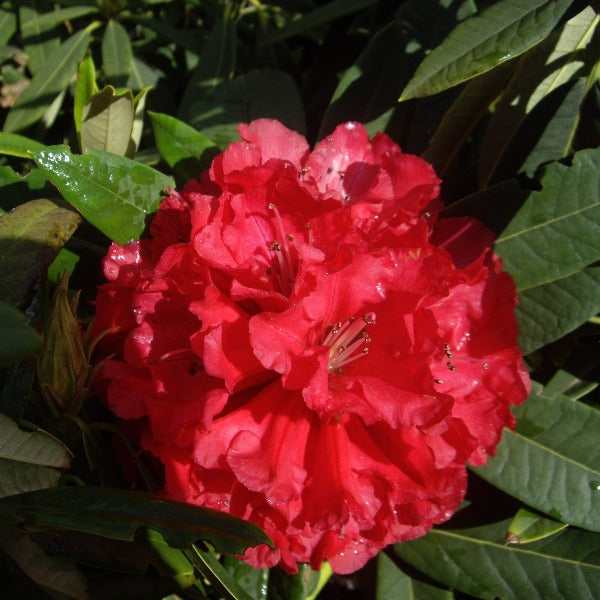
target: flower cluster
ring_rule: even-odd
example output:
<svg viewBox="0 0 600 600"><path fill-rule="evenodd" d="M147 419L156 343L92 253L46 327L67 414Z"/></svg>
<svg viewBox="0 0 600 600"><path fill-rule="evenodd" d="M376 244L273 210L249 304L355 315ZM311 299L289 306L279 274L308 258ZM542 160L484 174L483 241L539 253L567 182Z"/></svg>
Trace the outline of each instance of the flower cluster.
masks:
<svg viewBox="0 0 600 600"><path fill-rule="evenodd" d="M97 295L96 333L118 328L102 340L103 353L114 355L103 363L101 374L109 407L122 419L142 419L141 444L161 460L165 468L165 492L169 497L221 510L259 524L275 542L275 551L263 545L248 550L243 558L260 568L278 563L291 573L304 561L317 569L325 559L339 573L353 572L387 544L417 537L450 517L465 495L467 462L479 466L494 452L503 428L514 426L509 406L524 401L530 384L516 343L515 286L491 250L493 235L478 222L468 219L438 219L439 181L429 163L405 153L383 133L370 140L363 126L352 122L340 126L311 152L304 138L275 121L263 119L239 127L240 138L216 158L207 172L164 200L150 227L150 237L121 246L113 243L103 264L107 280Z"/></svg>

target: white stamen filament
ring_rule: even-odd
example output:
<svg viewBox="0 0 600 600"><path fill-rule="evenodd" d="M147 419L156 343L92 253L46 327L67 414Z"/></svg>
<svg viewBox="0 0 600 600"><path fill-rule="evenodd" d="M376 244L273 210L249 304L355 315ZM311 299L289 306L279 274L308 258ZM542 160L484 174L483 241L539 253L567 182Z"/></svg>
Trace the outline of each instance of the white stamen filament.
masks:
<svg viewBox="0 0 600 600"><path fill-rule="evenodd" d="M283 242L276 240L269 246L269 250L275 253L279 267L275 270L280 288L284 295L290 295L295 276L293 264L288 241L293 241L293 236L285 234L283 222L280 213L274 203L269 203L268 208L274 212L277 225L277 231Z"/></svg>
<svg viewBox="0 0 600 600"><path fill-rule="evenodd" d="M329 363L328 367L330 371L339 372L341 368L368 354L368 349L367 345L371 340L365 329L367 325L375 323L376 317L374 313L368 313L360 319L349 318L345 323L339 322L331 326L331 329L322 344L330 347L329 356ZM358 353L356 352L362 348Z"/></svg>

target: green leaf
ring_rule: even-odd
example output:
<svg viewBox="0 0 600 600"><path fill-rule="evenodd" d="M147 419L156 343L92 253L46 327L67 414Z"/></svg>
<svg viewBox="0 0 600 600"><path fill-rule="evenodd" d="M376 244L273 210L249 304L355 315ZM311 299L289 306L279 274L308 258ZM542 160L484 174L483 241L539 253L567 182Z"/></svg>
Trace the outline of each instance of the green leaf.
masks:
<svg viewBox="0 0 600 600"><path fill-rule="evenodd" d="M81 145L82 153L86 153L91 149L101 150L124 156L129 146L134 119L134 105L132 92L128 90L118 94L112 86L107 86L99 92L93 95L83 108L81 130Z"/></svg>
<svg viewBox="0 0 600 600"><path fill-rule="evenodd" d="M550 283L577 272L600 258L600 149L581 151L575 155L571 166L555 163L548 166L541 180L542 190L532 192L525 203L496 241L495 250L502 257L505 269L514 277L519 292L544 284Z"/></svg>
<svg viewBox="0 0 600 600"><path fill-rule="evenodd" d="M8 528L0 527L0 549L15 562L22 571L40 587L53 597L70 600L89 600L85 578L74 562L59 556L53 556L45 552L40 545L30 539L29 535L15 528Z"/></svg>
<svg viewBox="0 0 600 600"><path fill-rule="evenodd" d="M84 107L93 95L99 91L96 84L96 72L94 63L91 56L86 56L80 64L78 69L78 73L74 101L74 106L73 110L76 133L81 147L80 135L83 116L83 111Z"/></svg>
<svg viewBox="0 0 600 600"><path fill-rule="evenodd" d="M151 121L157 146L161 155L170 167L174 167L178 162L188 159L200 159L205 152L216 147L213 141L192 127L180 120L166 114L153 112L148 112Z"/></svg>
<svg viewBox="0 0 600 600"><path fill-rule="evenodd" d="M118 87L126 86L131 71L131 67L133 59L133 54L128 34L124 27L118 21L110 20L105 30L101 46L103 66L104 73L108 81Z"/></svg>
<svg viewBox="0 0 600 600"><path fill-rule="evenodd" d="M4 132L0 132L0 153L25 158L31 158L30 153L32 151L44 149L44 145L30 138L17 134L8 133Z"/></svg>
<svg viewBox="0 0 600 600"><path fill-rule="evenodd" d="M513 62L501 66L469 82L446 113L430 141L426 151L421 155L424 159L433 165L438 175L442 177L476 126L488 110L490 106L502 91L514 68Z"/></svg>
<svg viewBox="0 0 600 600"><path fill-rule="evenodd" d="M134 91L141 91L146 88L154 88L161 77L161 73L159 69L155 67L151 67L145 62L135 55L131 64L131 73L126 83L126 87Z"/></svg>
<svg viewBox="0 0 600 600"><path fill-rule="evenodd" d="M49 281L57 285L63 273L67 272L72 273L80 259L80 256L65 248L62 248L55 259L49 267L47 275Z"/></svg>
<svg viewBox="0 0 600 600"><path fill-rule="evenodd" d="M229 556L225 556L222 560L224 567L230 575L244 590L253 600L267 600L268 596L268 586L270 571L268 568L261 569L255 568L237 557Z"/></svg>
<svg viewBox="0 0 600 600"><path fill-rule="evenodd" d="M498 180L499 176L495 174L499 164L514 153L520 151L520 144L529 140L515 141L514 137L521 128L523 122L536 106L548 95L574 77L580 77L591 71L597 59L597 50L591 42L599 21L599 17L594 9L587 7L554 32L519 60L517 68L501 98L496 104L483 140L479 160L479 180L482 187L486 186L492 179ZM534 141L539 136L534 133Z"/></svg>
<svg viewBox="0 0 600 600"><path fill-rule="evenodd" d="M298 573L291 575L286 573L281 569L271 569L269 577L269 583L267 596L268 600L313 600L324 580L326 581L331 574L331 568L329 564L323 563L321 571L315 571L307 564L298 564Z"/></svg>
<svg viewBox="0 0 600 600"><path fill-rule="evenodd" d="M435 94L483 73L504 62L521 54L539 42L551 32L574 0L500 0L481 13L458 25L445 41L428 55L402 93L400 101Z"/></svg>
<svg viewBox="0 0 600 600"><path fill-rule="evenodd" d="M518 422L515 433L505 430L495 457L490 458L486 466L474 468L475 473L530 506L564 522L594 531L600 531L600 449L596 443L600 436L600 411L587 405L562 395L547 397L539 384L535 384L531 395L524 404L513 409Z"/></svg>
<svg viewBox="0 0 600 600"><path fill-rule="evenodd" d="M7 44L12 37L15 32L17 28L17 21L15 13L13 11L0 9L0 45Z"/></svg>
<svg viewBox="0 0 600 600"><path fill-rule="evenodd" d="M248 595L242 586L237 583L230 574L210 551L204 551L193 545L192 550L186 551L186 555L203 576L219 589L228 598L232 600L255 600Z"/></svg>
<svg viewBox="0 0 600 600"><path fill-rule="evenodd" d="M236 38L235 23L233 19L224 19L217 22L209 34L203 46L199 62L194 70L182 97L179 113L188 122L195 114L194 105L198 99L202 99L206 92L230 80L235 70L236 54Z"/></svg>
<svg viewBox="0 0 600 600"><path fill-rule="evenodd" d="M23 34L24 49L28 59L27 65L30 72L34 75L44 64L50 54L60 46L60 37L56 31L52 31L54 27L50 26L40 27L39 25L31 28ZM50 0L21 0L19 8L19 20L22 29L24 24L34 20L41 15L52 11L54 7Z"/></svg>
<svg viewBox="0 0 600 600"><path fill-rule="evenodd" d="M33 328L27 324L25 317L21 312L0 301L0 338L3 341L0 347L0 367L5 367L29 356L34 353L40 344L41 338Z"/></svg>
<svg viewBox="0 0 600 600"><path fill-rule="evenodd" d="M71 455L67 448L60 441L43 431L26 432L19 428L15 422L7 416L0 412L0 498L8 497L16 494L56 486L63 470L69 468Z"/></svg>
<svg viewBox="0 0 600 600"><path fill-rule="evenodd" d="M133 158L140 143L143 131L144 112L147 96L152 89L151 87L146 87L137 94L134 99L134 117L130 140L126 154L127 158Z"/></svg>
<svg viewBox="0 0 600 600"><path fill-rule="evenodd" d="M504 535L510 521L502 521L487 526L454 530L446 529L435 529L422 538L393 546L395 553L412 566L443 584L479 598L489 598L497 596L505 600L522 600L526 598L568 598L572 600L587 600L600 596L600 567L598 560L600 549L600 536L594 533L569 528L551 537L525 545L504 545Z"/></svg>
<svg viewBox="0 0 600 600"><path fill-rule="evenodd" d="M23 305L36 282L46 273L46 269L75 230L80 222L80 216L70 209L61 207L48 199L36 199L28 202L1 216L0 219L0 300L15 306Z"/></svg>
<svg viewBox="0 0 600 600"><path fill-rule="evenodd" d="M506 538L507 543L518 544L527 543L545 538L565 529L569 525L552 519L545 518L529 510L523 508L518 511L508 527Z"/></svg>
<svg viewBox="0 0 600 600"><path fill-rule="evenodd" d="M189 109L189 118L182 118L222 147L239 138L236 127L240 123L263 117L278 119L289 128L302 133L305 129L305 124L303 104L296 85L290 76L281 71L268 69L250 71L215 89L192 102ZM270 90L266 95L264 90Z"/></svg>
<svg viewBox="0 0 600 600"><path fill-rule="evenodd" d="M36 33L41 30L47 30L68 20L74 19L94 13L98 13L98 8L91 6L75 6L49 11L23 22L21 26L22 35L27 36L34 32Z"/></svg>
<svg viewBox="0 0 600 600"><path fill-rule="evenodd" d="M310 32L331 22L355 13L376 3L376 0L334 0L305 13L299 18L293 20L284 27L265 38L260 41L260 45L265 45L280 42L292 36Z"/></svg>
<svg viewBox="0 0 600 600"><path fill-rule="evenodd" d="M88 221L110 238L121 244L125 244L133 239L138 239L145 227L145 217L156 210L160 202L160 193L175 184L171 178L149 167L123 157L97 150L91 150L84 156L72 155L65 145L49 147L45 150L31 154L37 165L58 188L65 199L78 209Z"/></svg>
<svg viewBox="0 0 600 600"><path fill-rule="evenodd" d="M39 120L58 95L66 88L71 78L75 74L78 64L83 57L90 41L89 28L73 35L51 54L34 76L30 84L18 98L6 118L3 129L7 132L14 132L26 128Z"/></svg>
<svg viewBox="0 0 600 600"><path fill-rule="evenodd" d="M515 310L519 327L519 344L522 352L526 355L560 338L575 329L600 311L600 297L597 291L600 287L600 267L591 267L574 273L563 278L519 292L519 304Z"/></svg>
<svg viewBox="0 0 600 600"><path fill-rule="evenodd" d="M432 584L412 577L406 573L384 552L380 552L377 558L377 569L376 600L396 600L400 599L421 600L453 600L454 596L452 592L441 588Z"/></svg>
<svg viewBox="0 0 600 600"><path fill-rule="evenodd" d="M132 542L138 529L144 527L159 532L171 547L184 549L201 540L209 541L218 552L240 554L248 547L263 543L269 544L270 540L257 526L219 511L165 499L148 493L119 489L84 487L62 487L21 494L0 499L0 522L32 529L50 529L59 528Z"/></svg>

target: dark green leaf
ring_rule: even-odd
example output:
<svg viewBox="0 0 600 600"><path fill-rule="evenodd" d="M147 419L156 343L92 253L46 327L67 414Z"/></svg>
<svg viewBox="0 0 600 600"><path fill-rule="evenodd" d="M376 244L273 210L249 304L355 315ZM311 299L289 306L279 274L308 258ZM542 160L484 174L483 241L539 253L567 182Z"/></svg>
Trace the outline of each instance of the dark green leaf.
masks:
<svg viewBox="0 0 600 600"><path fill-rule="evenodd" d="M517 420L516 432L505 431L495 457L490 458L486 466L474 469L476 473L497 487L537 509L561 521L595 531L600 531L600 449L596 443L600 436L600 411L582 403L561 395L551 398L545 396L540 385L535 383L532 394L524 404L514 409Z"/></svg>
<svg viewBox="0 0 600 600"><path fill-rule="evenodd" d="M336 20L359 11L376 3L376 0L334 0L304 14L299 18L292 21L283 28L270 35L261 41L261 45L264 45L282 41L292 36L314 31L316 29Z"/></svg>
<svg viewBox="0 0 600 600"><path fill-rule="evenodd" d="M289 128L302 133L305 128L305 123L303 105L297 88L291 77L281 71L266 69L250 71L228 83L216 88L191 104L189 111L190 119L184 119L222 147L239 138L236 127L240 123L263 117L278 119ZM263 93L268 90L268 94Z"/></svg>
<svg viewBox="0 0 600 600"><path fill-rule="evenodd" d="M24 36L31 35L32 31L36 33L41 30L47 30L65 21L78 18L90 14L98 12L98 8L91 6L75 6L49 11L23 22L21 26L21 30Z"/></svg>
<svg viewBox="0 0 600 600"><path fill-rule="evenodd" d="M30 84L18 98L6 118L3 129L7 132L14 132L25 128L39 120L58 95L66 88L85 52L89 44L90 38L88 28L73 35L51 54L34 76Z"/></svg>
<svg viewBox="0 0 600 600"><path fill-rule="evenodd" d="M555 162L548 166L541 181L543 190L531 194L521 209L496 241L495 249L503 259L505 269L514 277L519 292L561 279L578 271L600 258L600 150L583 150L576 154L570 167Z"/></svg>
<svg viewBox="0 0 600 600"><path fill-rule="evenodd" d="M101 150L124 156L129 146L130 142L134 119L134 103L131 91L127 90L122 93L117 94L112 86L108 86L92 96L83 108L81 130L81 144L82 154L91 149Z"/></svg>
<svg viewBox="0 0 600 600"><path fill-rule="evenodd" d="M481 74L504 62L521 54L539 42L550 33L574 0L500 0L481 13L458 25L445 41L428 55L402 93L400 101L434 94Z"/></svg>
<svg viewBox="0 0 600 600"><path fill-rule="evenodd" d="M106 28L102 41L102 57L104 73L109 82L118 87L125 86L131 72L131 67L133 58L133 54L128 34L124 27L118 21L110 20Z"/></svg>
<svg viewBox="0 0 600 600"><path fill-rule="evenodd" d="M9 10L0 9L0 44L2 45L7 44L15 32L17 27L17 21L16 16L14 12Z"/></svg>
<svg viewBox="0 0 600 600"><path fill-rule="evenodd" d="M44 145L34 140L21 135L3 132L0 132L0 153L26 158L31 158L30 152L43 149Z"/></svg>
<svg viewBox="0 0 600 600"><path fill-rule="evenodd" d="M0 301L0 339L2 339L2 344L0 347L0 367L5 367L31 355L36 350L40 343L41 338L33 328L26 323L25 317L21 312Z"/></svg>
<svg viewBox="0 0 600 600"><path fill-rule="evenodd" d="M38 166L59 189L65 198L82 213L87 220L110 238L122 244L139 237L144 229L146 215L155 211L160 201L160 193L175 184L171 178L151 168L126 158L96 150L91 150L84 156L72 155L66 146L53 146L32 155Z"/></svg>
<svg viewBox="0 0 600 600"><path fill-rule="evenodd" d="M60 46L60 37L57 32L53 31L53 27L47 25L44 27L37 26L31 28L23 34L24 49L28 59L28 69L33 75L42 67L50 54ZM19 3L19 21L22 28L24 24L36 19L39 16L49 12L54 8L51 0L21 0Z"/></svg>
<svg viewBox="0 0 600 600"><path fill-rule="evenodd" d="M60 528L127 541L133 540L136 532L142 526L159 532L171 547L185 549L200 540L207 540L220 552L240 554L248 547L263 543L270 543L269 538L255 525L214 510L164 499L148 493L117 489L84 487L61 487L7 497L0 500L0 522L11 525L18 524L31 529Z"/></svg>
<svg viewBox="0 0 600 600"><path fill-rule="evenodd" d="M298 573L294 575L290 575L286 573L281 569L272 569L269 576L268 600L315 600L319 590L327 580L331 574L331 567L326 563L321 566L321 571L313 571L308 564L302 564L298 565Z"/></svg>
<svg viewBox="0 0 600 600"><path fill-rule="evenodd" d="M153 88L157 83L161 76L160 70L155 67L151 67L137 56L134 56L131 65L131 73L126 83L126 87L134 91L140 91L146 88Z"/></svg>
<svg viewBox="0 0 600 600"><path fill-rule="evenodd" d="M75 230L80 222L79 215L73 211L59 206L47 199L37 199L17 207L12 211L0 216L0 300L15 306L23 305L36 282L46 273L46 269Z"/></svg>
<svg viewBox="0 0 600 600"><path fill-rule="evenodd" d="M231 576L244 590L253 600L267 600L270 569L257 569L240 559L232 556L225 556L223 560L223 564L225 568Z"/></svg>
<svg viewBox="0 0 600 600"><path fill-rule="evenodd" d="M454 596L452 592L412 577L406 573L384 552L380 552L377 558L377 569L376 600L397 600L401 599L420 600L453 600Z"/></svg>
<svg viewBox="0 0 600 600"><path fill-rule="evenodd" d="M217 22L204 43L200 59L184 92L178 113L188 122L198 115L194 108L196 101L203 98L206 92L228 81L233 76L236 59L236 45L235 22L231 19L224 19Z"/></svg>
<svg viewBox="0 0 600 600"><path fill-rule="evenodd" d="M476 528L450 530L435 529L420 539L395 545L394 550L402 559L420 571L448 586L480 598L491 598L497 596L505 600L564 598L571 600L588 600L600 596L600 535L570 528L543 540L525 545L504 545L504 536L510 520Z"/></svg>
<svg viewBox="0 0 600 600"><path fill-rule="evenodd" d="M181 161L187 159L199 159L208 150L216 147L213 141L186 123L166 114L150 112L149 114L152 125L157 146L163 158L172 168Z"/></svg>

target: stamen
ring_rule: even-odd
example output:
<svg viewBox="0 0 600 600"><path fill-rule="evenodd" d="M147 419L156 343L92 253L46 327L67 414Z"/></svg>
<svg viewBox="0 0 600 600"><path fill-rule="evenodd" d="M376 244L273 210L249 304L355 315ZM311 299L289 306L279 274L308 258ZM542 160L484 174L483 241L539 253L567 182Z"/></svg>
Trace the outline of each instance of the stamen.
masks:
<svg viewBox="0 0 600 600"><path fill-rule="evenodd" d="M340 322L333 324L322 344L330 347L329 356L329 363L328 367L330 371L340 373L343 367L368 354L369 350L367 345L372 341L365 329L368 325L375 323L376 317L375 313L369 313L364 315L361 319L350 318L344 323Z"/></svg>
<svg viewBox="0 0 600 600"><path fill-rule="evenodd" d="M279 268L276 272L277 277L280 288L283 294L289 296L292 290L295 274L288 241L294 243L294 237L284 232L284 225L280 213L274 203L269 203L268 208L274 212L277 225L277 231L283 242L276 240L269 245L269 250L275 253Z"/></svg>

